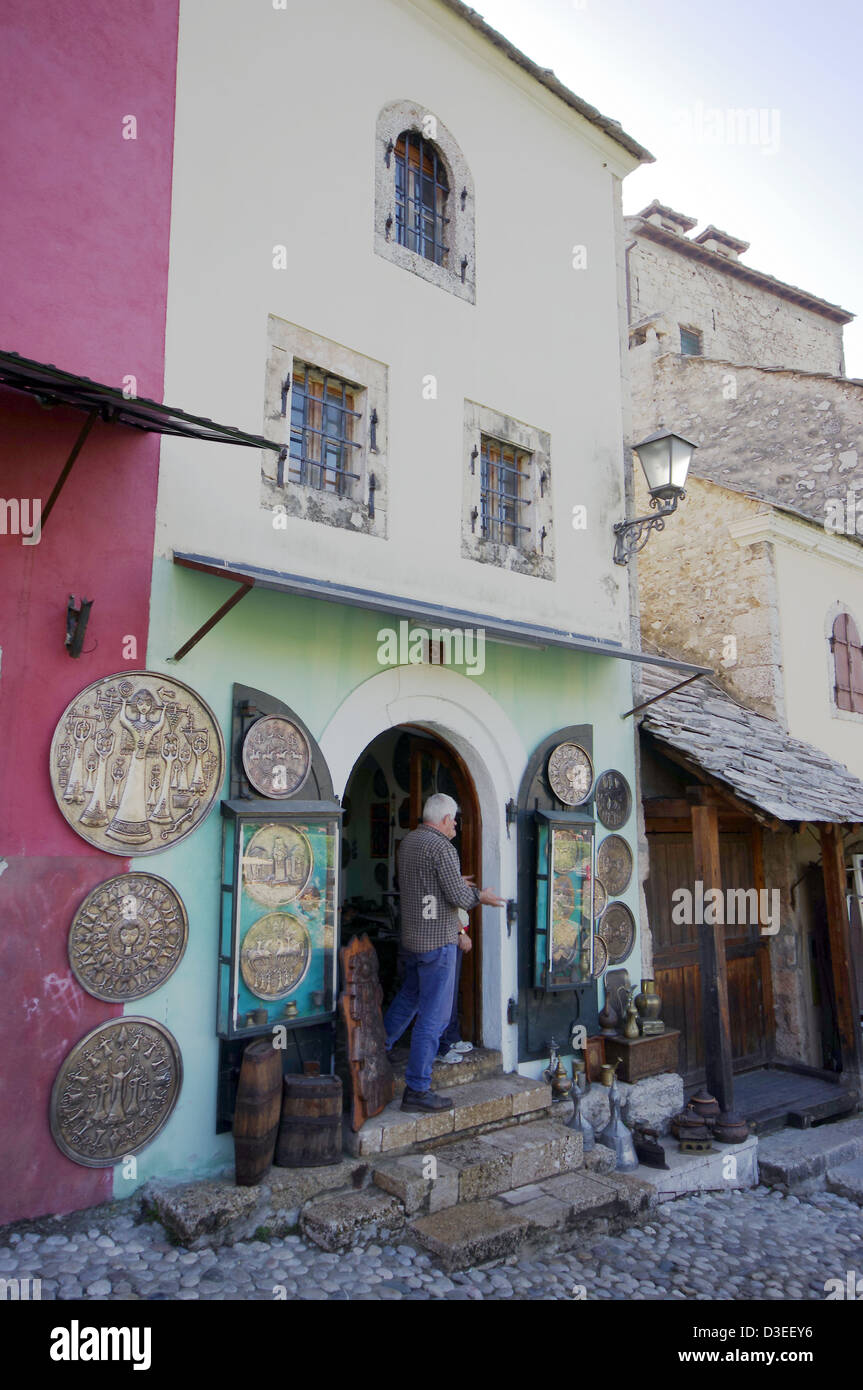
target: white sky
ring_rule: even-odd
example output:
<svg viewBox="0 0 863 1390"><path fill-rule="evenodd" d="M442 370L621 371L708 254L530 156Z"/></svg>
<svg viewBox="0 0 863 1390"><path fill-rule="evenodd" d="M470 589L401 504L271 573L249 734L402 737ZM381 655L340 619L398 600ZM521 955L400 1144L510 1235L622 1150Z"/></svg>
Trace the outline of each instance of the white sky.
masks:
<svg viewBox="0 0 863 1390"><path fill-rule="evenodd" d="M624 211L634 213L654 198L699 220L693 235L710 223L752 244L744 262L862 316L845 329L846 374L863 378L863 259L853 248L861 231L860 140L863 129L863 5L850 0L714 0L713 5L695 5L689 0L472 0L485 19L543 67L550 67L574 92L617 121L657 158L624 180ZM723 113L741 108L764 110L763 134L743 145ZM720 123L708 112L723 112Z"/></svg>

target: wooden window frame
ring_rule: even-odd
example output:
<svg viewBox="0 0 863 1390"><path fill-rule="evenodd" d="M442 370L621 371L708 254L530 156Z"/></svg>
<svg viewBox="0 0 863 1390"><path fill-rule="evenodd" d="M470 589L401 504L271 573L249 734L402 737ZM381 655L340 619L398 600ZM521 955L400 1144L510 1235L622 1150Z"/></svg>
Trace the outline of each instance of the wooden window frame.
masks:
<svg viewBox="0 0 863 1390"><path fill-rule="evenodd" d="M833 659L833 692L835 707L841 711L863 715L863 647L856 624L850 613L843 611L836 616L833 622L830 640L830 647Z"/></svg>

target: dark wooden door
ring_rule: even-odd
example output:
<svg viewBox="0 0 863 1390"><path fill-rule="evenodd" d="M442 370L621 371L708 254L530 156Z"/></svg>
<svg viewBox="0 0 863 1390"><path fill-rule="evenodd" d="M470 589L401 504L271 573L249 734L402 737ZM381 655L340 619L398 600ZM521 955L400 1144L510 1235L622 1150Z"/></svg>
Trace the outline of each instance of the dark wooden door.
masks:
<svg viewBox="0 0 863 1390"><path fill-rule="evenodd" d="M681 1029L680 1067L688 1084L704 1079L700 975L697 924L676 924L672 919L674 889L685 888L694 893L695 868L691 833L650 832L648 836L650 851L650 871L646 892L654 949L654 976L663 1001L662 1016L668 1026ZM735 1070L744 1070L767 1060L773 1053L773 1017L768 942L756 924L725 926L725 938L732 1051ZM758 831L720 832L720 855L723 889L762 887L757 862L759 856Z"/></svg>
<svg viewBox="0 0 863 1390"><path fill-rule="evenodd" d="M442 792L456 799L461 812L454 844L459 856L463 875L474 877L475 884L481 886L481 825L478 799L472 779L461 757L447 745L431 737L412 736L410 767L410 828L414 829L420 823L424 801L435 792ZM482 908L476 908L470 914L470 935L473 945L472 950L463 956L460 983L460 1006L461 1038L478 1044L481 1040Z"/></svg>

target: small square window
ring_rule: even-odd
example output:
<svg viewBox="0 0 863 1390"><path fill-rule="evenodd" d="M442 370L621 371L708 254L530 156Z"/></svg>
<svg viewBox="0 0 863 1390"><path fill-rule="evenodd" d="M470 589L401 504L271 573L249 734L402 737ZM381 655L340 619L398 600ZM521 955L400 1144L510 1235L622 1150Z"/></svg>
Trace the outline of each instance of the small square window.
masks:
<svg viewBox="0 0 863 1390"><path fill-rule="evenodd" d="M355 408L359 391L354 385L303 362L294 360L290 391L290 442L288 458L290 479L294 482L347 497L360 476L356 468L361 442L355 435L362 412ZM284 390L283 410L289 393Z"/></svg>
<svg viewBox="0 0 863 1390"><path fill-rule="evenodd" d="M681 355L687 355L698 356L702 355L702 338L701 333L697 330L680 327L681 351Z"/></svg>
<svg viewBox="0 0 863 1390"><path fill-rule="evenodd" d="M526 521L526 510L531 504L530 492L532 456L530 452L482 434L481 439L481 500L480 511L481 533L484 539L525 549L532 534L532 526Z"/></svg>

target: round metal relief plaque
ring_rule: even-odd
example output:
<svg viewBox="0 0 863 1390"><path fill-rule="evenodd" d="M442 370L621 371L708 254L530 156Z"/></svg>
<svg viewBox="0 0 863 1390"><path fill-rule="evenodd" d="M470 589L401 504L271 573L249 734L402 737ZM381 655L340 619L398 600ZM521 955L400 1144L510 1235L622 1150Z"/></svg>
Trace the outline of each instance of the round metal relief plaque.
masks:
<svg viewBox="0 0 863 1390"><path fill-rule="evenodd" d="M632 806L632 795L627 779L619 772L613 769L603 772L597 779L594 794L596 813L603 826L610 830L619 830L629 818Z"/></svg>
<svg viewBox="0 0 863 1390"><path fill-rule="evenodd" d="M598 919L605 910L608 900L608 894L604 884L598 877L594 877L594 907L593 912L594 920Z"/></svg>
<svg viewBox="0 0 863 1390"><path fill-rule="evenodd" d="M311 766L311 754L308 742L301 730L293 722L282 716L264 716L256 721L249 729L243 741L242 756L243 766L249 782L261 795L271 798L284 798L294 795L307 779Z"/></svg>
<svg viewBox="0 0 863 1390"><path fill-rule="evenodd" d="M300 921L290 913L272 912L258 919L247 934L240 952L240 966L243 979L247 986L257 997L268 1000L278 1000L291 993L301 981L308 968L311 957L311 941L308 931Z"/></svg>
<svg viewBox="0 0 863 1390"><path fill-rule="evenodd" d="M562 743L553 750L548 759L548 777L551 788L557 798L566 805L579 805L588 799L593 781L593 767L590 757L584 749L575 743Z"/></svg>
<svg viewBox="0 0 863 1390"><path fill-rule="evenodd" d="M606 908L598 927L598 932L606 945L609 965L617 965L627 959L633 949L635 938L635 921L632 913L626 905L620 902L613 902Z"/></svg>
<svg viewBox="0 0 863 1390"><path fill-rule="evenodd" d="M127 873L111 879L93 889L75 915L69 933L68 948L71 967L81 986L94 997L114 1003L135 1000L150 994L168 979L181 960L187 944L188 920L184 905L175 890L164 879L145 873Z"/></svg>
<svg viewBox="0 0 863 1390"><path fill-rule="evenodd" d="M66 709L56 728L50 750L50 777L57 804L71 827L89 843L112 854L140 856L158 853L185 838L206 818L218 794L224 774L224 747L220 728L209 706L190 688L157 672L137 671L105 677L85 688Z"/></svg>
<svg viewBox="0 0 863 1390"><path fill-rule="evenodd" d="M264 906L278 907L294 901L302 895L308 885L313 869L313 852L307 836L292 825L283 823L266 825L255 831L247 845L242 864L243 887L249 897Z"/></svg>
<svg viewBox="0 0 863 1390"><path fill-rule="evenodd" d="M627 841L618 835L610 835L602 841L597 852L597 872L607 890L609 897L616 897L623 893L629 885L633 868L633 858L631 849Z"/></svg>
<svg viewBox="0 0 863 1390"><path fill-rule="evenodd" d="M591 973L591 978L598 979L608 966L608 953L606 945L601 936L595 933L593 943L593 969Z"/></svg>
<svg viewBox="0 0 863 1390"><path fill-rule="evenodd" d="M109 1166L147 1146L163 1128L176 1105L182 1082L182 1060L177 1042L164 1026L149 1018L128 1016L106 1022L90 1032L68 1053L55 1079L50 1102L50 1127L57 1146L72 1160L87 1167Z"/></svg>

